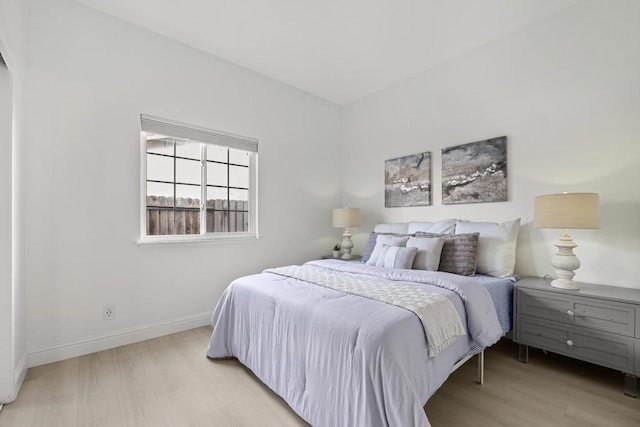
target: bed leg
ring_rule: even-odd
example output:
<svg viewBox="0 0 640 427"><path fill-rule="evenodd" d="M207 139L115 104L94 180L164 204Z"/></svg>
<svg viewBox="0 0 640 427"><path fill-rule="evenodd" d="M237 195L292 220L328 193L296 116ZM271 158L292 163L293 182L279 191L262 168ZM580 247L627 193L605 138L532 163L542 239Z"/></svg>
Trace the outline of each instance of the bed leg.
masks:
<svg viewBox="0 0 640 427"><path fill-rule="evenodd" d="M478 377L477 381L481 386L484 382L484 350L482 350L478 355Z"/></svg>

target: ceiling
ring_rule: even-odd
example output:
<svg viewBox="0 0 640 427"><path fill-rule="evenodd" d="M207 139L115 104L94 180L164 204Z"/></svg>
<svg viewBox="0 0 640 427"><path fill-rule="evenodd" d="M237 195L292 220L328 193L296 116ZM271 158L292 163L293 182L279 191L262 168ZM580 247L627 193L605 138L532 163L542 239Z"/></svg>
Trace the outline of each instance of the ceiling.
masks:
<svg viewBox="0 0 640 427"><path fill-rule="evenodd" d="M523 28L584 0L180 0L75 0L81 3L209 53L340 105L345 105L411 77L498 38Z"/></svg>

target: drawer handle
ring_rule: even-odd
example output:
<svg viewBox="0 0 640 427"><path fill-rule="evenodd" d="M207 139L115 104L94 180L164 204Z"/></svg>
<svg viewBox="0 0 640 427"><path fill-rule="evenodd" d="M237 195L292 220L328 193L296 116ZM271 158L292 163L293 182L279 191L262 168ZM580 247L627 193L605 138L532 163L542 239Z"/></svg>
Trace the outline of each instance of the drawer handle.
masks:
<svg viewBox="0 0 640 427"><path fill-rule="evenodd" d="M567 340L566 343L568 346L573 346L574 344L575 343L571 340Z"/></svg>

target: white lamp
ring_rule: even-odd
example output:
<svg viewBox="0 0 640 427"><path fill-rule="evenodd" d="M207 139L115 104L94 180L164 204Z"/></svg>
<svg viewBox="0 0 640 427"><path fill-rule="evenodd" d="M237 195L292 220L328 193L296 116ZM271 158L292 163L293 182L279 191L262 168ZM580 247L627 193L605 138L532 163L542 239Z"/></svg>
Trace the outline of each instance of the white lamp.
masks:
<svg viewBox="0 0 640 427"><path fill-rule="evenodd" d="M351 239L352 235L349 228L352 227L358 227L360 224L360 212L359 208L351 208L346 207L340 208L333 209L333 227L344 227L343 239L341 243L341 247L343 251L342 259L349 260L353 258L351 251L353 247L353 243Z"/></svg>
<svg viewBox="0 0 640 427"><path fill-rule="evenodd" d="M595 193L564 193L547 195L535 197L535 205L534 224L536 228L547 228L564 229L555 245L558 249L551 263L558 277L550 283L553 287L565 289L579 289L578 285L572 280L575 275L574 271L580 267L580 262L573 252L573 248L577 247L572 238L568 233L567 229L595 229L600 227L599 195Z"/></svg>

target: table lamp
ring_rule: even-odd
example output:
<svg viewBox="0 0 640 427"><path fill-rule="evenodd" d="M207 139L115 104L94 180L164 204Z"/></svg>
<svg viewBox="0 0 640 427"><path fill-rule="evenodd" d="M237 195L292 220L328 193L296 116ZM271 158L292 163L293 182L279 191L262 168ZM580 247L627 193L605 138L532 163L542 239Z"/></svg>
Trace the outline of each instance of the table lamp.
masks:
<svg viewBox="0 0 640 427"><path fill-rule="evenodd" d="M558 240L554 245L559 249L554 256L551 263L555 270L557 278L551 282L551 286L558 288L575 290L579 288L576 282L572 280L575 275L574 271L580 267L580 262L573 252L573 248L578 247L568 233L568 229L595 229L600 227L599 195L595 193L563 193L559 194L544 195L536 197L535 204L534 224L536 228L550 228L563 230Z"/></svg>
<svg viewBox="0 0 640 427"><path fill-rule="evenodd" d="M333 227L344 227L343 238L341 244L341 248L343 251L342 258L344 260L349 260L353 258L351 251L353 247L353 243L351 239L352 233L351 235L350 227L358 227L360 224L360 212L359 208L351 208L345 207L343 208L339 208L333 209Z"/></svg>

